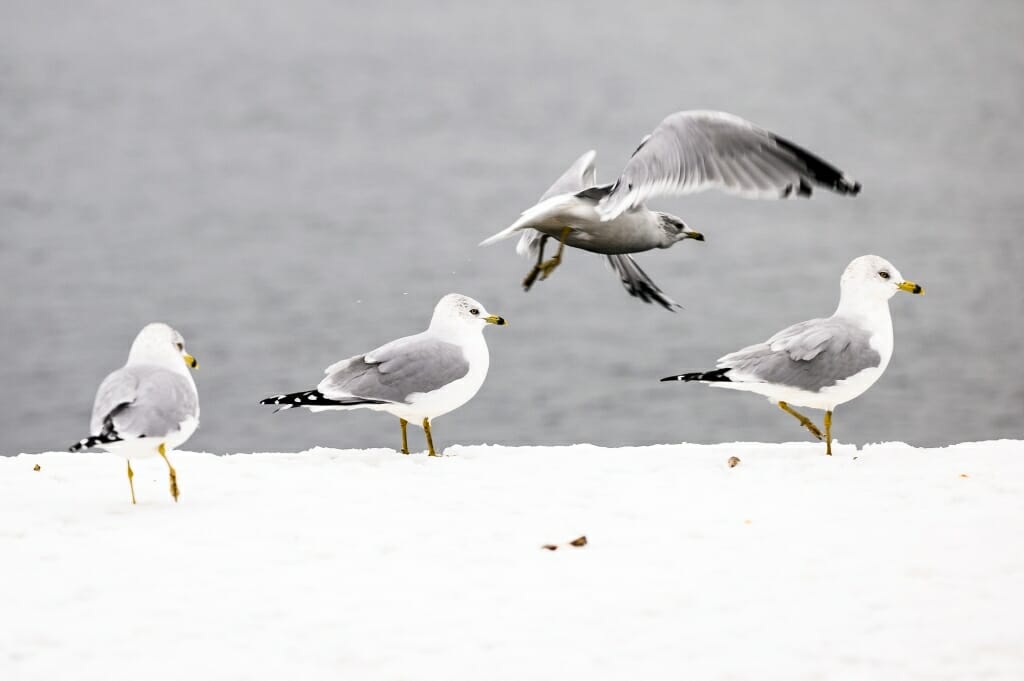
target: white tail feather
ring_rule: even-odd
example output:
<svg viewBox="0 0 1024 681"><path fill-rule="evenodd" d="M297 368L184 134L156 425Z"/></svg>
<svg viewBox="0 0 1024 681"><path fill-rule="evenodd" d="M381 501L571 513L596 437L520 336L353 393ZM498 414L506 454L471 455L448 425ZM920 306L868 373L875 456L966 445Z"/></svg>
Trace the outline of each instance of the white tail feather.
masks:
<svg viewBox="0 0 1024 681"><path fill-rule="evenodd" d="M523 212L519 218L512 225L480 242L479 246L488 246L512 236L523 229L532 228L534 223L538 223L551 216L560 212L578 200L574 194L562 194L551 197L540 202Z"/></svg>

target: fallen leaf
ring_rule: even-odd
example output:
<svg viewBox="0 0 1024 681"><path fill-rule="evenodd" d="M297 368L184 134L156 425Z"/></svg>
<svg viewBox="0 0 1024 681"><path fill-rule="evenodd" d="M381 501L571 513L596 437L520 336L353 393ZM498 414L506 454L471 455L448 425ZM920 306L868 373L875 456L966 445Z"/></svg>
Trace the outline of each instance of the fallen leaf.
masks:
<svg viewBox="0 0 1024 681"><path fill-rule="evenodd" d="M728 467L733 468L740 463L741 460L735 456L731 456L727 461Z"/></svg>
<svg viewBox="0 0 1024 681"><path fill-rule="evenodd" d="M965 473L962 473L958 476L961 478L968 478L969 476L969 475Z"/></svg>
<svg viewBox="0 0 1024 681"><path fill-rule="evenodd" d="M582 547L587 545L588 543L586 536L580 536L569 543L575 547Z"/></svg>
<svg viewBox="0 0 1024 681"><path fill-rule="evenodd" d="M33 467L33 471L39 471L41 470L41 466L39 464L35 464Z"/></svg>
<svg viewBox="0 0 1024 681"><path fill-rule="evenodd" d="M558 546L554 544L546 544L541 547L542 548L550 551L554 551L557 550Z"/></svg>

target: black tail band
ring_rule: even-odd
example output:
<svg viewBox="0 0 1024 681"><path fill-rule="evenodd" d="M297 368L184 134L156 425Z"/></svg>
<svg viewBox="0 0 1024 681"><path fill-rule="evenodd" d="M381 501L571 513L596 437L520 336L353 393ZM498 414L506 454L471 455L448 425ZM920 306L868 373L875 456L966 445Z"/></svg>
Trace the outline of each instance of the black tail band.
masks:
<svg viewBox="0 0 1024 681"><path fill-rule="evenodd" d="M728 368L723 368L705 372L695 372L661 378L661 382L672 381L680 381L731 382L731 380L726 374L731 370Z"/></svg>
<svg viewBox="0 0 1024 681"><path fill-rule="evenodd" d="M95 436L90 436L81 440L70 447L68 451L75 452L94 447L99 445L122 441L122 438L113 432L109 432Z"/></svg>
<svg viewBox="0 0 1024 681"><path fill-rule="evenodd" d="M282 409L287 409L297 407L336 406L355 406L363 404L385 404L387 401L367 399L355 397L339 399L332 399L325 397L318 389L293 393L278 395L266 398L259 402L263 405L277 405Z"/></svg>

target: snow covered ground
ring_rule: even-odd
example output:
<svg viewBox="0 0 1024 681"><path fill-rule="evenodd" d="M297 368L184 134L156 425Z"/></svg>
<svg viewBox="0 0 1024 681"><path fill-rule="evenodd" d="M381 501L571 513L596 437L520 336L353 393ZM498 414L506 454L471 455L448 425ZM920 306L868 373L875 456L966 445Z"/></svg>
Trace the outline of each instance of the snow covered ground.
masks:
<svg viewBox="0 0 1024 681"><path fill-rule="evenodd" d="M173 454L183 497L174 505L160 459L135 463L138 506L131 506L123 461L110 455L52 453L0 459L0 678L7 680L374 679L517 680L558 679L1024 679L1024 441L999 441L923 450L900 444L837 447L835 458L824 457L820 443L677 445L636 448L451 446L440 460L386 450L348 451L321 448L297 454ZM589 540L581 549L564 545L582 534Z"/></svg>

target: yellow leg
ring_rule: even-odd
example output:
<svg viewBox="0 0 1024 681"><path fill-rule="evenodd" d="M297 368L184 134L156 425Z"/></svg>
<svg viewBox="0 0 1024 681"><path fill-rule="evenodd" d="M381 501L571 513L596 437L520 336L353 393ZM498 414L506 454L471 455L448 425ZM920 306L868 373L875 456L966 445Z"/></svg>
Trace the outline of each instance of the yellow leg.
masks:
<svg viewBox="0 0 1024 681"><path fill-rule="evenodd" d="M136 504L136 498L134 492L133 480L134 474L132 468L130 464L130 459L127 462L127 472L131 493L131 500L133 504Z"/></svg>
<svg viewBox="0 0 1024 681"><path fill-rule="evenodd" d="M538 277L542 280L547 279L556 267L560 264L565 245L566 240L572 231L572 227L564 227L561 233L558 250L552 258L546 261L543 260L543 250L544 244L549 235L545 235L542 239L537 262L533 268L528 274L523 282L524 290L529 290Z"/></svg>
<svg viewBox="0 0 1024 681"><path fill-rule="evenodd" d="M822 433L820 431L809 418L791 408L786 402L781 401L777 403L781 409L793 416L819 440L823 439Z"/></svg>
<svg viewBox="0 0 1024 681"><path fill-rule="evenodd" d="M832 456L831 445L831 438L832 411L826 411L824 417L825 437L827 445L826 455Z"/></svg>
<svg viewBox="0 0 1024 681"><path fill-rule="evenodd" d="M524 290L528 291L532 286L541 272L541 267L543 260L544 250L546 242L550 237L549 235L542 235L538 250L538 255L537 260L534 266L524 279L522 283Z"/></svg>
<svg viewBox="0 0 1024 681"><path fill-rule="evenodd" d="M173 498L177 503L179 496L179 490L177 482L176 471L167 458L165 444L161 443L158 448L159 454L166 462L169 469L170 489Z"/></svg>
<svg viewBox="0 0 1024 681"><path fill-rule="evenodd" d="M562 231L559 242L559 247L554 256L550 259L540 264L540 268L542 269L541 280L547 279L554 270L560 264L565 245L565 242L572 230L570 227L565 227Z"/></svg>
<svg viewBox="0 0 1024 681"><path fill-rule="evenodd" d="M423 427L426 437L429 452L428 456L438 456L434 448L429 420L428 418L423 418Z"/></svg>
<svg viewBox="0 0 1024 681"><path fill-rule="evenodd" d="M402 438L402 447L401 449L402 453L408 455L409 453L407 438L407 429L408 421L404 419L400 419L401 432Z"/></svg>

